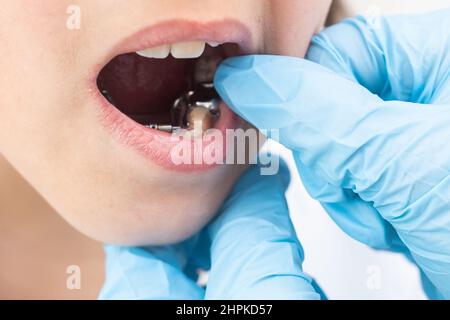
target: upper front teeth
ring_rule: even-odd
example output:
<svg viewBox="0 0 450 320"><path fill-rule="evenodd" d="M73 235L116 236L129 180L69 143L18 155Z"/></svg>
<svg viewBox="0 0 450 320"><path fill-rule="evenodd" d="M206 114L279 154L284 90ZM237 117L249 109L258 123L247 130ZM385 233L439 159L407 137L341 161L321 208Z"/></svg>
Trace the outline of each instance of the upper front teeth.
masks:
<svg viewBox="0 0 450 320"><path fill-rule="evenodd" d="M169 45L163 45L157 47L145 49L137 52L137 54L144 57L151 58L163 59L167 58L170 52L171 46Z"/></svg>
<svg viewBox="0 0 450 320"><path fill-rule="evenodd" d="M191 42L184 42L160 46L146 49L135 52L139 55L144 57L151 58L164 59L168 57L170 52L174 58L183 59L191 59L200 57L203 53L206 46L206 42L202 41L193 41ZM220 44L213 42L210 43L208 42L209 46L216 47Z"/></svg>
<svg viewBox="0 0 450 320"><path fill-rule="evenodd" d="M174 58L183 59L193 58L197 58L201 56L203 53L205 49L205 42L198 41L196 42L189 42L172 44L171 49L171 53Z"/></svg>

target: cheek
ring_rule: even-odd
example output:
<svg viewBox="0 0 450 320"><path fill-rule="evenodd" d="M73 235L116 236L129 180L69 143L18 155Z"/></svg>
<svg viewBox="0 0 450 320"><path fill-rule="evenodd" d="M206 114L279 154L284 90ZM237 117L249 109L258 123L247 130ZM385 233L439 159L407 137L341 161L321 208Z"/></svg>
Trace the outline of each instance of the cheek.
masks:
<svg viewBox="0 0 450 320"><path fill-rule="evenodd" d="M267 30L266 45L269 54L277 54L302 57L305 55L311 38L319 29L324 23L331 4L331 0L285 0L281 1L275 0L271 0L268 10L265 29Z"/></svg>
<svg viewBox="0 0 450 320"><path fill-rule="evenodd" d="M76 96L78 81L82 72L83 56L75 49L82 42L82 33L69 30L66 26L68 1L43 1L19 0L11 2L6 10L0 10L0 35L1 39L0 54L1 58L0 63L0 115L2 123L0 127L0 152L7 153L15 153L18 146L31 152L38 151L38 145L42 148L42 144L48 145L57 142L52 138L43 140L47 137L58 137L57 127L67 127L68 115L76 117Z"/></svg>
<svg viewBox="0 0 450 320"><path fill-rule="evenodd" d="M66 27L66 1L49 1L11 1L7 7L0 9L0 151L33 186L47 196L56 190L53 186L60 186L61 194L61 200L68 197L63 191L70 189L70 184L60 185L59 181L71 181L70 173L59 174L55 168L73 167L66 155L70 140L66 137L76 137L76 134L68 134L76 119L84 119L80 106L87 105L77 97L80 74L83 70L79 65L82 59L76 59L75 50L64 44L72 42L74 47L77 42L72 37L79 37L75 33L71 33ZM54 206L62 200L50 202ZM82 197L82 193L76 196Z"/></svg>

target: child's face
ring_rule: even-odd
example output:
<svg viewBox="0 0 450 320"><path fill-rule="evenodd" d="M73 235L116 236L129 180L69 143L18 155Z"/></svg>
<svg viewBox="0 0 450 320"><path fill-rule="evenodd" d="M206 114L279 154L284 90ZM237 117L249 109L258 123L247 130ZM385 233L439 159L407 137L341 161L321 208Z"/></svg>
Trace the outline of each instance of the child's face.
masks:
<svg viewBox="0 0 450 320"><path fill-rule="evenodd" d="M158 114L169 111L168 102L181 92L193 60L151 60L131 54L120 57L103 69L116 56L161 44L201 40L213 42L236 42L241 47L231 45L227 55L241 53L264 53L303 56L312 35L324 21L331 0L110 0L23 0L9 1L3 0L0 12L0 91L0 151L71 224L94 238L109 242L131 244L154 244L177 241L196 232L211 218L242 171L244 166L230 165L192 167L188 166L177 167L170 164L170 143L168 136L130 120L131 113L147 116L147 121L161 122L165 116ZM222 117L230 121L217 121L217 126L224 128L245 126L224 108ZM100 95L98 85L105 86L119 103L116 108ZM221 46L208 52L220 51ZM185 46L180 54L187 54Z"/></svg>

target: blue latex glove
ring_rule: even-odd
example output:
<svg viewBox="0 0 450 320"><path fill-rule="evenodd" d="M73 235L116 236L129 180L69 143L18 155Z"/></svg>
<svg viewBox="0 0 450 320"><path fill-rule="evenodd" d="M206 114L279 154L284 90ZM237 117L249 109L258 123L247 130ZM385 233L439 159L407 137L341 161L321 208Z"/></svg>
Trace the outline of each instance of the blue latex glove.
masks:
<svg viewBox="0 0 450 320"><path fill-rule="evenodd" d="M125 247L109 245L105 245L106 263L106 279L103 287L99 295L99 299L123 299L127 300L132 299L140 300L147 299L153 299L196 300L203 299L205 293L203 289L197 285L190 268L189 256L194 250L198 241L198 236L180 244L169 246L165 246L149 248Z"/></svg>
<svg viewBox="0 0 450 320"><path fill-rule="evenodd" d="M217 218L199 235L181 244L165 247L137 248L106 246L106 282L100 295L100 299L285 299L320 299L319 295L313 288L311 279L302 272L303 251L291 222L284 194L290 179L288 169L282 163L280 174L276 176L260 176L260 166L254 166L244 174L223 206ZM210 263L210 274L206 290L196 285L192 270L199 266L206 268Z"/></svg>
<svg viewBox="0 0 450 320"><path fill-rule="evenodd" d="M221 96L240 115L259 128L280 130L281 143L293 150L300 174L311 195L320 201L331 216L349 235L377 248L393 248L401 250L404 243L421 269L444 297L450 298L450 39L450 9L426 15L380 18L375 25L362 18L348 20L326 30L314 38L307 58L320 64L296 58L271 56L251 56L234 58L224 61L216 75L215 84Z"/></svg>

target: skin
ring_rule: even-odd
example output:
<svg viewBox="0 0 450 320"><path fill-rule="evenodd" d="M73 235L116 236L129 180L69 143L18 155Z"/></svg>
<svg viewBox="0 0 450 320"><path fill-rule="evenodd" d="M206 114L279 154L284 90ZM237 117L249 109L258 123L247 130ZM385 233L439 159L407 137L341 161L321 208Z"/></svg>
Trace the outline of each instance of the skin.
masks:
<svg viewBox="0 0 450 320"><path fill-rule="evenodd" d="M0 299L95 299L102 284L104 268L103 261L102 246L77 232L59 217L26 182L0 156L0 258L2 262L0 270ZM68 277L67 268L74 265L79 266L81 271L81 288L77 290L69 290L66 285Z"/></svg>
<svg viewBox="0 0 450 320"><path fill-rule="evenodd" d="M210 220L243 170L242 166L223 166L207 172L182 174L169 171L149 162L140 155L118 143L99 122L97 109L90 97L85 84L89 76L88 72L112 47L137 31L157 22L175 18L187 18L200 21L234 18L243 22L251 29L255 53L279 54L303 57L311 36L323 25L331 0L215 0L201 1L179 0L119 0L105 6L105 0L79 0L75 2L82 10L81 30L66 29L67 9L74 1L52 0L38 1L32 0L2 1L6 3L0 11L0 71L0 122L0 152L69 223L87 235L101 241L128 245L169 243L179 241L195 233Z"/></svg>

